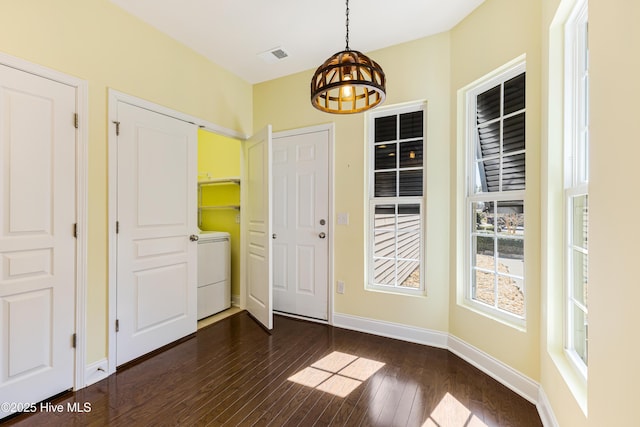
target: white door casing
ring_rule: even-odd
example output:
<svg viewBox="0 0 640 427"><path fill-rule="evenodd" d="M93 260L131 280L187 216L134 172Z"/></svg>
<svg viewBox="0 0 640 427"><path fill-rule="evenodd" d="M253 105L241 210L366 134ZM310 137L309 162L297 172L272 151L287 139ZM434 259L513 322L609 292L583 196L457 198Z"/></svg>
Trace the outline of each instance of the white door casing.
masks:
<svg viewBox="0 0 640 427"><path fill-rule="evenodd" d="M244 142L244 176L242 182L242 188L245 193L242 206L243 231L245 235L244 247L246 307L249 313L269 330L273 328L272 301L272 269L271 250L272 244L271 185L271 127L270 125Z"/></svg>
<svg viewBox="0 0 640 427"><path fill-rule="evenodd" d="M325 128L311 131L303 129L282 134L275 134L273 140L273 219L274 235L273 246L274 280L274 310L281 312L328 321L329 270L329 230L330 226L329 163L330 129Z"/></svg>
<svg viewBox="0 0 640 427"><path fill-rule="evenodd" d="M197 125L123 102L117 102L117 121L120 125L117 140L117 322L118 326L116 364L120 365L192 333L196 331L197 290L196 279L197 255L197 242L189 237L197 234Z"/></svg>
<svg viewBox="0 0 640 427"><path fill-rule="evenodd" d="M74 122L78 100L76 87L0 64L0 66L0 264L0 392L0 402L36 402L74 387L74 359L73 336L76 331L76 266L77 248L73 230L77 227L78 184L76 180L77 132ZM3 406L0 410L0 419L12 412Z"/></svg>

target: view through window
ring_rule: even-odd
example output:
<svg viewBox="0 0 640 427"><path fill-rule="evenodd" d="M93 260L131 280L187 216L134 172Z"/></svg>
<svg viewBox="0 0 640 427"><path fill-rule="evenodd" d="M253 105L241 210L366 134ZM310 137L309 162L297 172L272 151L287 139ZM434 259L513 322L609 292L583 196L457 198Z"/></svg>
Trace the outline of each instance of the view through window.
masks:
<svg viewBox="0 0 640 427"><path fill-rule="evenodd" d="M422 104L413 105L370 115L372 135L371 148L370 211L370 260L369 287L396 290L419 291L424 289L423 279L424 177L424 113Z"/></svg>
<svg viewBox="0 0 640 427"><path fill-rule="evenodd" d="M467 245L469 256L468 299L480 307L521 319L525 317L524 243L525 239L525 155L526 105L525 101L526 77L523 62L504 73L483 83L468 93L469 134L467 210L469 231Z"/></svg>

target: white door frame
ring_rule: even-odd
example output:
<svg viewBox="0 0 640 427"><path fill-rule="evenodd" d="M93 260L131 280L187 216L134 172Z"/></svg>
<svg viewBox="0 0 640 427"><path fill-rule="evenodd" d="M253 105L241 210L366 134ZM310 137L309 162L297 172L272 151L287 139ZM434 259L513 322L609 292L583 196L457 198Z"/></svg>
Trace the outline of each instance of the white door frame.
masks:
<svg viewBox="0 0 640 427"><path fill-rule="evenodd" d="M108 243L109 247L108 254L108 372L105 376L116 372L116 340L115 321L117 317L116 308L116 291L117 279L116 268L117 264L116 237L117 201L117 149L116 145L117 139L115 121L117 121L117 105L119 101L142 108L180 120L192 123L200 128L226 136L243 140L247 138L244 134L225 128L198 118L109 88L108 101Z"/></svg>
<svg viewBox="0 0 640 427"><path fill-rule="evenodd" d="M326 131L328 132L328 204L328 249L327 294L328 311L326 324L333 325L334 301L333 293L334 285L334 242L335 221L334 202L334 167L335 159L334 155L335 139L335 123L329 123L314 126L299 128L283 131L273 133L273 139ZM307 318L301 316L300 318L305 320L325 323L324 321ZM298 317L293 315L290 317Z"/></svg>
<svg viewBox="0 0 640 427"><path fill-rule="evenodd" d="M86 343L86 298L87 274L86 269L87 257L87 179L88 159L87 155L88 137L88 85L86 81L0 52L0 64L67 85L75 89L76 110L78 115L78 124L76 132L76 210L77 232L76 244L75 323L75 329L76 337L74 390L85 388Z"/></svg>

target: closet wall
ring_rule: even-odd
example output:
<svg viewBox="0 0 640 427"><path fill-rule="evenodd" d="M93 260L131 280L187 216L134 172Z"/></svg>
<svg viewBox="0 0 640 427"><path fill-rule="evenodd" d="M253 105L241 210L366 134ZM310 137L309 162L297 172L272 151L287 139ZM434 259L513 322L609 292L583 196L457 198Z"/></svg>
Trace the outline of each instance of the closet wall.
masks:
<svg viewBox="0 0 640 427"><path fill-rule="evenodd" d="M239 220L240 210L230 206L240 206L240 184L230 181L206 185L200 185L201 194L199 196L200 204L211 208L199 208L199 229L204 230L224 231L230 233L231 241L231 287L232 303L238 305L240 293L240 225ZM241 159L241 141L204 130L199 130L198 137L198 182L226 179L236 179L240 177L241 173L240 163Z"/></svg>

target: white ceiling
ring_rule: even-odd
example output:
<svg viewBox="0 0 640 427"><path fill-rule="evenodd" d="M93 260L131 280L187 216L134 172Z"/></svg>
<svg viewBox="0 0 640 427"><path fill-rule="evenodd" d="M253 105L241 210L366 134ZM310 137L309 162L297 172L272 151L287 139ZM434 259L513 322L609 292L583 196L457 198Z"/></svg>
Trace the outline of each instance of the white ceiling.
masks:
<svg viewBox="0 0 640 427"><path fill-rule="evenodd" d="M339 0L110 0L115 4L191 48L250 83L257 83L317 67L331 55L345 49L345 1ZM350 49L367 52L449 30L485 0L350 0ZM258 54L280 47L290 56L274 63L268 63L259 58Z"/></svg>

